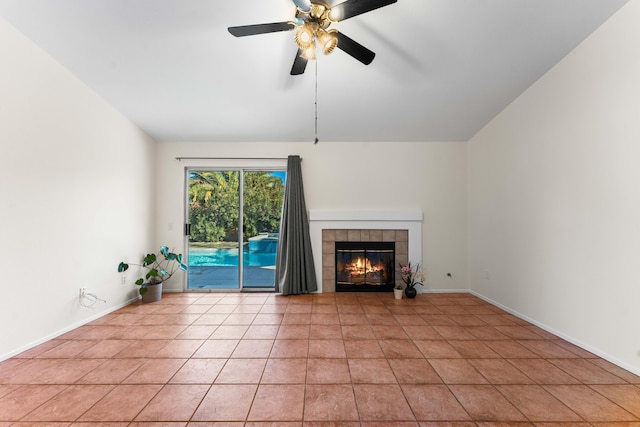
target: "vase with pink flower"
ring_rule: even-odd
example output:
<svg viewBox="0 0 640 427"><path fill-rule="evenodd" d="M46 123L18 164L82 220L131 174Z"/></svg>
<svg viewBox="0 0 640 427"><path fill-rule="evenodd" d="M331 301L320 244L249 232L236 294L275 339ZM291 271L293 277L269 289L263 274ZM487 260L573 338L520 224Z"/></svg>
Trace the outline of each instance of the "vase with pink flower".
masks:
<svg viewBox="0 0 640 427"><path fill-rule="evenodd" d="M407 264L400 263L401 277L406 286L405 291L405 295L409 298L415 298L417 291L415 287L418 285L422 286L425 279L425 275L419 262L414 266L411 265L411 262L405 263Z"/></svg>

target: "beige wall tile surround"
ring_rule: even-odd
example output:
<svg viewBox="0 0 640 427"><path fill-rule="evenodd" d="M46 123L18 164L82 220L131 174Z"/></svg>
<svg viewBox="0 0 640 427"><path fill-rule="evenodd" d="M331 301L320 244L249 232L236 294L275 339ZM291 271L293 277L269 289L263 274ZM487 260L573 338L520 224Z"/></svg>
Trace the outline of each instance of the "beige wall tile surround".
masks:
<svg viewBox="0 0 640 427"><path fill-rule="evenodd" d="M369 229L322 229L322 280L323 292L335 292L335 242L379 241L395 242L396 274L395 272L396 282L402 284L399 271L399 263L408 263L408 230L391 230Z"/></svg>
<svg viewBox="0 0 640 427"><path fill-rule="evenodd" d="M369 230L370 237L370 241L383 241L382 238L382 230L378 229L376 230Z"/></svg>

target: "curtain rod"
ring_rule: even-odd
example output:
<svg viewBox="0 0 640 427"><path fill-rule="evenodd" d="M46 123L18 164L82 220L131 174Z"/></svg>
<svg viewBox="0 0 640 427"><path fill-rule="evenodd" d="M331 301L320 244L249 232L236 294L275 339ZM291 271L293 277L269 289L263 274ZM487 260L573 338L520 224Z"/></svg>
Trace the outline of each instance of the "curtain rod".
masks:
<svg viewBox="0 0 640 427"><path fill-rule="evenodd" d="M288 158L268 157L175 157L175 159L179 161L186 160L288 160ZM300 159L302 162L302 157Z"/></svg>

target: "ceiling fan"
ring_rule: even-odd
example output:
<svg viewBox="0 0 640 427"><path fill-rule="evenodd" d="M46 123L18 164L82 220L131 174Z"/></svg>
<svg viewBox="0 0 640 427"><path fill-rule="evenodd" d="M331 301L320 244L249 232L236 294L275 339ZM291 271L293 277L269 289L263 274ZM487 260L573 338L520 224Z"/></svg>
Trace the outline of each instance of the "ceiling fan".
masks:
<svg viewBox="0 0 640 427"><path fill-rule="evenodd" d="M375 53L337 30L329 28L332 24L397 2L397 0L348 0L334 6L330 6L321 0L312 0L307 5L306 0L293 0L296 10L293 21L229 27L228 32L237 37L241 37L276 32L296 30L295 39L298 49L290 74L299 75L304 73L308 60L315 60L316 43L325 55L329 54L337 47L354 58L366 65L370 64L375 57Z"/></svg>

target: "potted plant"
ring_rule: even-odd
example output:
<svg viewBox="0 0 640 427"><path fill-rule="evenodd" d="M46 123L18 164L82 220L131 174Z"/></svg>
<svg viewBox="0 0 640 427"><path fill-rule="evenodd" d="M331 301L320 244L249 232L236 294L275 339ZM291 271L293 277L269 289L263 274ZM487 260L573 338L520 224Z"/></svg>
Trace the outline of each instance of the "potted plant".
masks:
<svg viewBox="0 0 640 427"><path fill-rule="evenodd" d="M415 286L419 285L422 286L425 279L425 276L422 270L420 263L416 264L414 268L409 261L409 263L405 264L400 263L401 271L401 275L402 279L406 285L405 291L405 295L409 298L415 298L417 292Z"/></svg>
<svg viewBox="0 0 640 427"><path fill-rule="evenodd" d="M141 264L131 264L137 265L147 270L146 274L135 281L135 284L140 287L139 291L143 302L151 302L160 300L162 295L162 282L169 279L178 270L186 271L187 267L182 261L182 254L177 254L170 252L167 246L162 246L158 253L150 253L145 255L142 259ZM123 261L118 266L118 272L122 273L128 270L129 264Z"/></svg>
<svg viewBox="0 0 640 427"><path fill-rule="evenodd" d="M394 295L395 299L402 299L403 290L404 290L401 284L396 284L394 288Z"/></svg>

